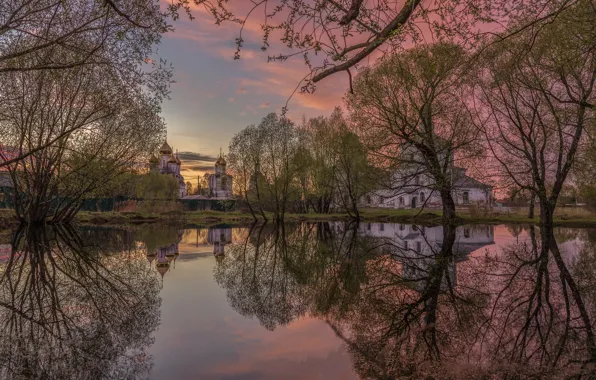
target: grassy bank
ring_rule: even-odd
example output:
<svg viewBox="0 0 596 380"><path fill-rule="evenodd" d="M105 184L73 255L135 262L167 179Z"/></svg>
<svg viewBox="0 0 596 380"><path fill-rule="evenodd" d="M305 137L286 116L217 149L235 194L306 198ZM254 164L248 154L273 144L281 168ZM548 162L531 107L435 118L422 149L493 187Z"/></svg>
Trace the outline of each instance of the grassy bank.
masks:
<svg viewBox="0 0 596 380"><path fill-rule="evenodd" d="M137 225L151 223L212 225L220 223L237 224L246 224L254 221L249 213L233 212L199 211L195 212L169 211L158 213L126 212L80 212L76 218L76 222L83 225ZM387 222L432 225L441 224L441 212L436 210L422 211L416 210L370 209L361 209L363 222ZM472 210L458 210L458 224L519 224L538 223L538 218L528 219L523 210L502 213L490 212L481 213ZM580 227L596 227L596 213L585 210L560 208L555 215L555 222L557 226ZM351 219L347 213L322 214L309 213L307 214L287 214L286 221L290 222L307 221L315 222L320 221L342 221ZM0 230L12 228L19 224L11 210L0 210ZM270 221L273 215L267 215Z"/></svg>

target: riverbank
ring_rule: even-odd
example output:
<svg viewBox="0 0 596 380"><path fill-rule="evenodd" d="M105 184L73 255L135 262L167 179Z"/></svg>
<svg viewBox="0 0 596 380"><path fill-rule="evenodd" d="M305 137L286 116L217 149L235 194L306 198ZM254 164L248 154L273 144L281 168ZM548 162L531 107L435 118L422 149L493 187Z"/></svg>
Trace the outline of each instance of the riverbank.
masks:
<svg viewBox="0 0 596 380"><path fill-rule="evenodd" d="M223 223L230 224L248 224L254 221L250 213L234 212L200 211L191 212L172 211L161 213L115 212L80 212L75 219L76 223L84 225L135 225L153 223L207 225L211 225ZM416 224L431 226L441 224L441 212L433 210L421 212L417 210L369 209L361 209L362 222L382 222ZM536 218L530 219L520 212L498 213L487 213L481 214L464 210L459 210L457 224L536 224L540 221ZM555 216L555 225L565 227L596 227L596 213L574 210L560 209ZM322 214L310 213L306 214L286 214L286 222L292 222L350 221L350 216L346 213ZM0 210L0 230L16 227L18 223L11 210ZM267 215L270 221L273 215Z"/></svg>

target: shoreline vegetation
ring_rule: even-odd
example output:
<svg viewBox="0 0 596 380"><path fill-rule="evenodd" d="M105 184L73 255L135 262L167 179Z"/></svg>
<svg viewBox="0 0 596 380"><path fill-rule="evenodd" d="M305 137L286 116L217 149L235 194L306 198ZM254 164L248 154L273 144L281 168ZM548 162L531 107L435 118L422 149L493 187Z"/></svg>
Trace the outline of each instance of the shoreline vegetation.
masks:
<svg viewBox="0 0 596 380"><path fill-rule="evenodd" d="M207 225L221 224L244 225L254 223L251 213L238 211L223 212L215 211L179 211L157 212L94 212L82 211L74 218L74 223L84 225L100 225L110 226L151 224L155 223L174 224ZM431 226L441 224L442 214L440 210L402 210L375 208L363 208L360 223L367 223L378 222L415 224ZM525 211L519 210L508 212L486 212L478 213L467 210L459 210L455 225L478 224L539 224L539 217L528 218ZM596 227L596 213L581 209L562 209L555 214L554 225L561 227ZM306 214L287 214L284 222L307 222L348 221L353 220L348 213L332 213L326 214L308 213ZM14 228L20 224L13 210L0 210L0 231ZM263 219L259 217L258 222L262 223ZM271 217L268 222L272 222Z"/></svg>

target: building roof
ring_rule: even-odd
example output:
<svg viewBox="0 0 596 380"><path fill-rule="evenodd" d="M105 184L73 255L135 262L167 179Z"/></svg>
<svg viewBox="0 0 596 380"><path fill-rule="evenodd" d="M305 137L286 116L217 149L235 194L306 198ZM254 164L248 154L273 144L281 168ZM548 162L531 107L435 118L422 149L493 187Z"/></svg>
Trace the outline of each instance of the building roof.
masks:
<svg viewBox="0 0 596 380"><path fill-rule="evenodd" d="M216 162L216 166L219 165L226 165L226 160L225 162L224 153L223 155L222 151L220 147L220 154Z"/></svg>
<svg viewBox="0 0 596 380"><path fill-rule="evenodd" d="M453 182L454 187L459 188L470 188L491 189L492 186L481 182L473 178L466 175L466 169L464 168L454 167L454 172L456 177L454 183Z"/></svg>
<svg viewBox="0 0 596 380"><path fill-rule="evenodd" d="M174 155L170 153L171 154L169 159L168 162L169 163L177 163L176 159Z"/></svg>
<svg viewBox="0 0 596 380"><path fill-rule="evenodd" d="M493 187L492 186L481 182L477 180L466 175L465 175L458 177L454 182L454 187L459 188L471 188L490 189Z"/></svg>
<svg viewBox="0 0 596 380"><path fill-rule="evenodd" d="M163 155L172 154L172 149L165 140L161 148L160 149L159 153Z"/></svg>

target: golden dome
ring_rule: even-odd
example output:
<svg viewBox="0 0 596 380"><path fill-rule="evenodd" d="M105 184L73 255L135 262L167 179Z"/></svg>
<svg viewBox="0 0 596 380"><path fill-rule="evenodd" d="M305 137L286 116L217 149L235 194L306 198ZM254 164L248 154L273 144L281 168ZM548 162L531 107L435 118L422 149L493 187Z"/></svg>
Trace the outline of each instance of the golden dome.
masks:
<svg viewBox="0 0 596 380"><path fill-rule="evenodd" d="M226 165L226 161L225 160L224 155L221 148L220 149L220 154L216 162L216 166L219 165Z"/></svg>
<svg viewBox="0 0 596 380"><path fill-rule="evenodd" d="M172 154L172 149L165 140L161 148L160 149L159 153L162 155Z"/></svg>
<svg viewBox="0 0 596 380"><path fill-rule="evenodd" d="M169 268L168 266L159 266L158 265L157 270L160 274L163 277L167 272Z"/></svg>

